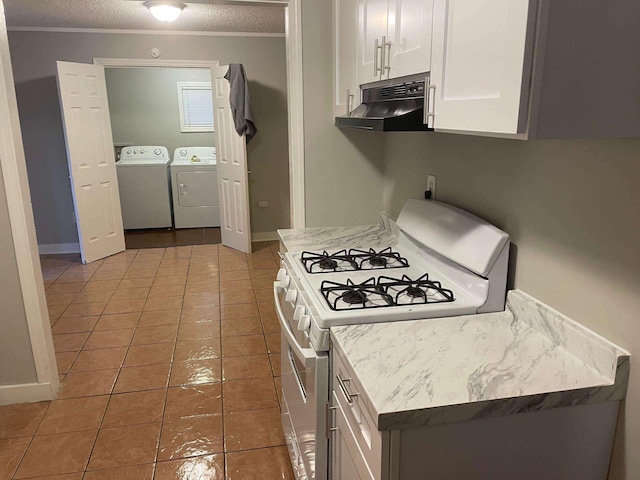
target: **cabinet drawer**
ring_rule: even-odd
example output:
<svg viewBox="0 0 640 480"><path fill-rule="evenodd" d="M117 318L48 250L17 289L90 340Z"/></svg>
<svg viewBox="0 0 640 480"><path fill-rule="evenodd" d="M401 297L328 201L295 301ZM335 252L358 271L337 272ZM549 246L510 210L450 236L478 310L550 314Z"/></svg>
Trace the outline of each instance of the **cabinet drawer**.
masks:
<svg viewBox="0 0 640 480"><path fill-rule="evenodd" d="M373 418L371 406L363 395L361 386L350 367L340 357L338 352L334 350L333 361L332 384L333 393L341 409L358 445L364 456L376 480L381 480L383 447L382 434L377 429L376 424Z"/></svg>

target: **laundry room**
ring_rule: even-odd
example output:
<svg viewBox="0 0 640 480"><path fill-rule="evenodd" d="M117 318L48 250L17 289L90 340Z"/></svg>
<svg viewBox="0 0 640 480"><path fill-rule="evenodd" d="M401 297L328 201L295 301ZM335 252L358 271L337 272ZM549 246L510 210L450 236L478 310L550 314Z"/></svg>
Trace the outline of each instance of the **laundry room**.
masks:
<svg viewBox="0 0 640 480"><path fill-rule="evenodd" d="M129 249L182 244L220 243L220 215L210 69L196 68L111 67L104 69L115 155L125 239Z"/></svg>

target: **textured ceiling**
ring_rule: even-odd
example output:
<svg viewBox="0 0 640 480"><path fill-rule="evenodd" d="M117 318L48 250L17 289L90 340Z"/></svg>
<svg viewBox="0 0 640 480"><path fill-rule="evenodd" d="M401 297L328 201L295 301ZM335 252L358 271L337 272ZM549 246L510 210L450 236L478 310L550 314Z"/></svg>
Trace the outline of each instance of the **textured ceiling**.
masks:
<svg viewBox="0 0 640 480"><path fill-rule="evenodd" d="M284 8L280 5L232 4L228 1L208 2L197 0L193 3L183 2L188 6L177 20L169 24L156 20L144 6L143 1L129 0L4 0L5 13L8 27L72 28L189 31L284 33Z"/></svg>

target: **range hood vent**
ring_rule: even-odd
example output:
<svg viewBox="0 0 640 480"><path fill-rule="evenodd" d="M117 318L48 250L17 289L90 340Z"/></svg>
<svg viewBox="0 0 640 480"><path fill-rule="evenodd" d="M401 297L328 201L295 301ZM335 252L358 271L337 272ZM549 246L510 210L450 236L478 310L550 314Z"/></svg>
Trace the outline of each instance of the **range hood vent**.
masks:
<svg viewBox="0 0 640 480"><path fill-rule="evenodd" d="M354 128L378 131L431 131L424 122L425 84L425 75L420 75L417 80L415 76L397 79L392 82L387 80L382 84L370 84L361 86L362 103L348 115L335 117L335 126L342 128Z"/></svg>

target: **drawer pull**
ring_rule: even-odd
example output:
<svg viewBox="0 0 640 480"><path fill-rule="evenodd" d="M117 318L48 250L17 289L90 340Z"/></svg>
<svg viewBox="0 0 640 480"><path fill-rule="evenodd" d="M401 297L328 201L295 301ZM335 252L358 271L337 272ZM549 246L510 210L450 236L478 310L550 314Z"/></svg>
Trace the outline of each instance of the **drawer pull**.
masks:
<svg viewBox="0 0 640 480"><path fill-rule="evenodd" d="M337 374L336 377L338 381L338 383L346 398L349 404L353 404L353 398L358 396L361 394L357 392L349 392L348 388L346 384L346 383L351 381L351 379L349 378L343 379L340 374Z"/></svg>

